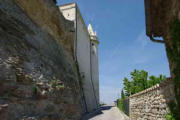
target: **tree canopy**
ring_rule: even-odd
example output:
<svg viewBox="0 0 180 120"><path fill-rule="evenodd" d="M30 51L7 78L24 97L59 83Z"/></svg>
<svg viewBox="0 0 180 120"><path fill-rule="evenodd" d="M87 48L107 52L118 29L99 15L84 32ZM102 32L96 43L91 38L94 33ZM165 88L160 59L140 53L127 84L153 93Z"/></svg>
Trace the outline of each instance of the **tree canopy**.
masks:
<svg viewBox="0 0 180 120"><path fill-rule="evenodd" d="M125 77L123 81L124 87L123 89L125 90L125 96L129 96L144 90L153 86L157 84L166 79L166 76L161 74L158 77L154 76L153 75L148 77L148 72L144 70L137 70L135 69L134 71L130 73L131 77L131 80L129 80L129 79ZM120 92L124 94L124 91ZM122 97L122 94L121 95Z"/></svg>

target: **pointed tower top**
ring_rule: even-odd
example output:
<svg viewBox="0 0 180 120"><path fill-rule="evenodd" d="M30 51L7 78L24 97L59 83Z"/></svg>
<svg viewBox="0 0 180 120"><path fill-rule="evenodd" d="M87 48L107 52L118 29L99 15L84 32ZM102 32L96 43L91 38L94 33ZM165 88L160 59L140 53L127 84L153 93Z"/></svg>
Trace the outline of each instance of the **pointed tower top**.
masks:
<svg viewBox="0 0 180 120"><path fill-rule="evenodd" d="M99 45L99 41L98 40L96 31L93 31L92 25L90 23L88 26L88 30L91 40L92 40L98 43Z"/></svg>
<svg viewBox="0 0 180 120"><path fill-rule="evenodd" d="M96 32L94 32L91 24L89 24L88 27L88 31L91 36L96 36Z"/></svg>

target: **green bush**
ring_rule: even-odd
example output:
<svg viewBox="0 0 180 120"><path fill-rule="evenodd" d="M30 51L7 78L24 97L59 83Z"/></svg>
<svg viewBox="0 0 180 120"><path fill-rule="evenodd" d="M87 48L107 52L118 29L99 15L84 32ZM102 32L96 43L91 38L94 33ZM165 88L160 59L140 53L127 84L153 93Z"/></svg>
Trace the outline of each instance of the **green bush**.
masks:
<svg viewBox="0 0 180 120"><path fill-rule="evenodd" d="M118 98L117 106L122 112L123 110L123 99L121 97L119 100Z"/></svg>
<svg viewBox="0 0 180 120"><path fill-rule="evenodd" d="M166 120L176 120L172 111L169 109L170 113L166 114L165 116Z"/></svg>
<svg viewBox="0 0 180 120"><path fill-rule="evenodd" d="M64 86L62 85L58 85L57 87L59 90L64 88Z"/></svg>

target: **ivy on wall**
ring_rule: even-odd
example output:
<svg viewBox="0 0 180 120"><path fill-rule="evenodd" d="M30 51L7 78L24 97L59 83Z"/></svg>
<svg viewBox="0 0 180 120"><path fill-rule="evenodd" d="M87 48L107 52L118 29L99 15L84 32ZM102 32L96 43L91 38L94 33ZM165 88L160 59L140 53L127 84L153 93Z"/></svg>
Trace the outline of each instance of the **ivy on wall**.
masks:
<svg viewBox="0 0 180 120"><path fill-rule="evenodd" d="M174 80L173 78L175 85L175 93L176 101L173 101L173 102L169 104L170 110L173 114L172 113L172 118L174 118L178 120L180 120L180 21L177 20L176 19L170 27L170 32L172 39L172 46L167 46L167 54L169 58L173 63L174 67L172 72L173 72L174 76Z"/></svg>

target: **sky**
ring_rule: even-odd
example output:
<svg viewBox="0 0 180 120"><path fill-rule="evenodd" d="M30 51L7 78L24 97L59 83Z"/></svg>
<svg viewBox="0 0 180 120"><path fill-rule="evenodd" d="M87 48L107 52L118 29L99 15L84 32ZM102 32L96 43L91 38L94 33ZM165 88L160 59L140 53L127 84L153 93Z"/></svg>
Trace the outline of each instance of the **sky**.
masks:
<svg viewBox="0 0 180 120"><path fill-rule="evenodd" d="M121 90L123 87L123 78L126 77L130 78L129 73L133 71L134 69L143 70L143 69L147 71L149 75L154 75L158 76L159 74L163 74L169 77L170 75L169 70L169 66L166 54L164 44L155 43L151 42L149 38L146 35L144 5L144 0L58 0L59 5L72 2L77 2L79 8L86 24L91 23L94 30L98 31L97 32L100 43L99 46L99 68L100 90L100 100L108 104L112 104L118 97L120 97Z"/></svg>

